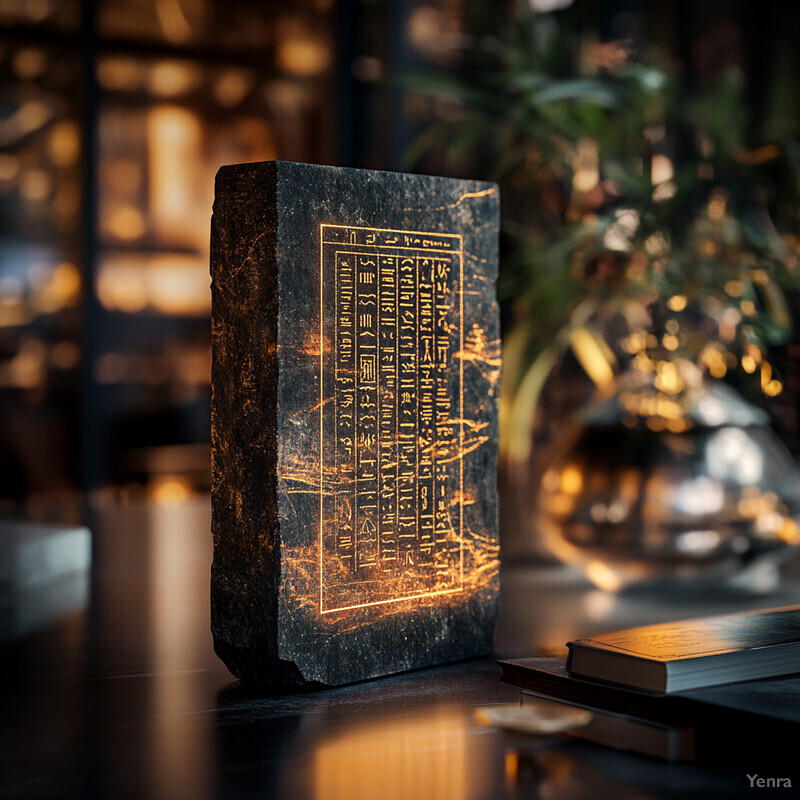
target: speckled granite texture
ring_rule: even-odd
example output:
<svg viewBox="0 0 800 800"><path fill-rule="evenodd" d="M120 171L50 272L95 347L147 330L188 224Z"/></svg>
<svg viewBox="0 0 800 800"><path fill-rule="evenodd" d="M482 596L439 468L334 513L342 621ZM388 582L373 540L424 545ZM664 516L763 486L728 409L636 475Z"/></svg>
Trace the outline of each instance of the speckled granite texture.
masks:
<svg viewBox="0 0 800 800"><path fill-rule="evenodd" d="M217 176L212 232L213 352L212 385L213 522L212 627L216 651L233 673L244 680L281 686L336 685L490 652L498 598L496 462L500 349L498 312L495 296L499 202L497 186L486 183L278 162L222 167Z"/></svg>

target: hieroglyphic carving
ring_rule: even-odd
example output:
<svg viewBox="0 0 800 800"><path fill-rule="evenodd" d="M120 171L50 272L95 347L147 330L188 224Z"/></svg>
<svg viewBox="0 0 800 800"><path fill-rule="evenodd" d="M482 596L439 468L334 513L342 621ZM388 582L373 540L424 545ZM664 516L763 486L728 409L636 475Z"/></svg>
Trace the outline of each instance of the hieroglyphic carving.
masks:
<svg viewBox="0 0 800 800"><path fill-rule="evenodd" d="M321 438L320 605L322 613L422 596L458 591L461 585L463 473L463 371L458 355L463 348L463 272L461 236L455 235L321 225L320 289L329 302L322 307L320 340L333 342L333 354L320 356L320 390Z"/></svg>

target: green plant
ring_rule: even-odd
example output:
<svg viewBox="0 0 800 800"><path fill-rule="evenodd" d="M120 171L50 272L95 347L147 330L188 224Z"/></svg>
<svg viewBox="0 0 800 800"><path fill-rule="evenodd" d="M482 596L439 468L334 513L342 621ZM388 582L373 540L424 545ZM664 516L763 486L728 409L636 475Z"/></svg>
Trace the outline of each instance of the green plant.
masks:
<svg viewBox="0 0 800 800"><path fill-rule="evenodd" d="M556 19L521 4L491 32L470 39L462 77L425 75L407 79L406 86L442 99L440 119L422 135L408 156L412 162L444 141L449 171L489 177L502 185L504 242L499 293L510 312L504 347L504 403L520 391L531 404L547 371L559 354L570 347L596 383L628 367L657 374L661 364L689 361L718 379L732 370L754 376L766 396L778 394L783 386L770 365L769 347L786 339L792 324L785 293L795 288L800 268L798 230L800 199L800 148L789 75L794 66L784 59L773 82L774 94L763 119L751 120L743 74L735 68L724 69L713 89L699 92L683 84L653 49L624 42L597 43L584 33L577 9ZM608 335L610 320L617 320L614 338Z"/></svg>

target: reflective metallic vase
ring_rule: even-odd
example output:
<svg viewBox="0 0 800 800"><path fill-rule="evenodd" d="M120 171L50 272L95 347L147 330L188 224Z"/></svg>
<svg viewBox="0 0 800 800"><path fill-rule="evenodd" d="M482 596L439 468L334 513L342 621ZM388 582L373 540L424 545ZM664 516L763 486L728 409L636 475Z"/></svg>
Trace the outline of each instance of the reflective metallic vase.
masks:
<svg viewBox="0 0 800 800"><path fill-rule="evenodd" d="M547 545L561 560L580 567L594 583L610 591L645 581L689 582L714 577L747 582L747 575L759 575L761 579L768 574L800 544L800 470L783 444L769 426L766 413L744 401L733 389L717 381L699 380L678 399L664 396L631 375L620 379L611 397L594 403L582 414L578 424L563 435L537 487L537 529Z"/></svg>

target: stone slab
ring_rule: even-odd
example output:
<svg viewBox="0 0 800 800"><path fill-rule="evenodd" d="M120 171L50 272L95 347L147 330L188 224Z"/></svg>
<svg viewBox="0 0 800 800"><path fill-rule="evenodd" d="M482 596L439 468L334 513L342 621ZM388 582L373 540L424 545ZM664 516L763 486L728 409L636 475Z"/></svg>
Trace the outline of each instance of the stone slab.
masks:
<svg viewBox="0 0 800 800"><path fill-rule="evenodd" d="M223 167L218 173L212 227L213 358L212 433L214 562L212 569L212 626L216 651L232 672L242 679L287 687L307 684L336 685L490 652L498 598L498 551L496 469L500 351L496 282L499 198L495 184L280 162Z"/></svg>

